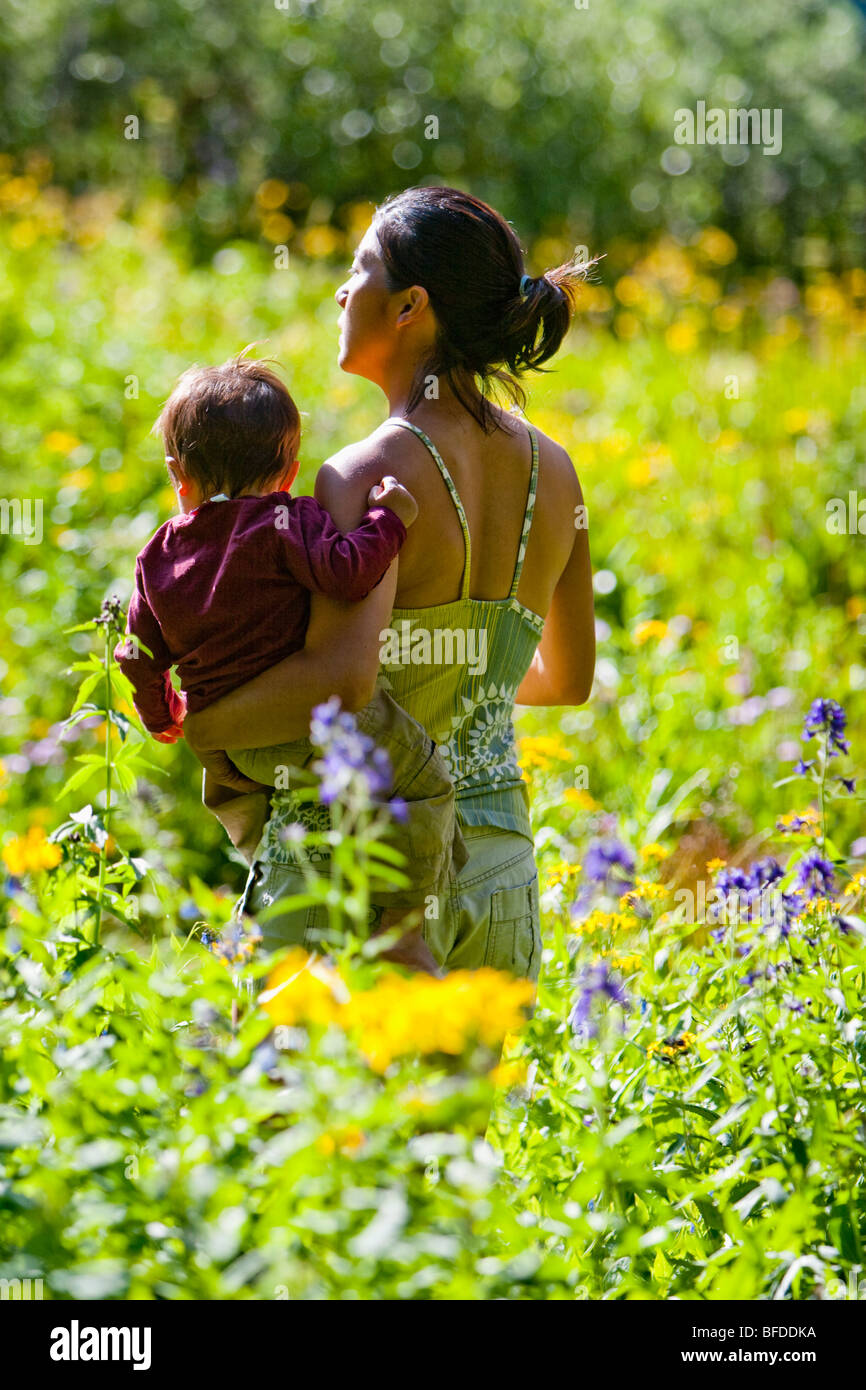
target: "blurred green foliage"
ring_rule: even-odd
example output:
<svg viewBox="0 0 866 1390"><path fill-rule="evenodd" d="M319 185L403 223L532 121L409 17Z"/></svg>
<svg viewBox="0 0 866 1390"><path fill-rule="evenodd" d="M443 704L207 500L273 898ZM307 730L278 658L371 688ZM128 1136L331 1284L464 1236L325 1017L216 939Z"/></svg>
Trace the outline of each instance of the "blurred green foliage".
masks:
<svg viewBox="0 0 866 1390"><path fill-rule="evenodd" d="M863 146L866 121L862 89L864 17L848 0L767 0L760 6L722 6L711 0L644 0L639 8L589 1L584 9L567 0L515 0L505 10L482 0L449 0L430 6L348 0L263 0L240 7L231 0L133 0L121 6L86 0L8 0L0 46L0 120L10 152L43 151L64 187L118 186L137 201L158 178L174 189L173 220L199 252L234 234L262 230L256 192L267 179L286 187L271 240L284 242L296 227L351 221L352 207L415 182L456 183L493 202L528 235L553 234L604 251L616 236L637 237L664 226L685 240L707 220L732 231L745 257L785 265L851 263L866 210ZM784 145L776 157L755 146L679 146L674 142L675 113L702 100L708 107L781 109Z"/></svg>

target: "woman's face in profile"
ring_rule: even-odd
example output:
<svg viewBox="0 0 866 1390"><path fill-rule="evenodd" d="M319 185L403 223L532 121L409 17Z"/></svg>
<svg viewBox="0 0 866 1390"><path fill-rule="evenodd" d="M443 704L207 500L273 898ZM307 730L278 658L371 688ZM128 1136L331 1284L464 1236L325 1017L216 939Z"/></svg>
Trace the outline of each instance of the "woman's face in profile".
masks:
<svg viewBox="0 0 866 1390"><path fill-rule="evenodd" d="M388 313L391 296L387 287L385 269L377 237L372 227L366 233L356 250L349 276L334 296L342 311L338 320L340 332L338 362L344 371L377 380L381 366L393 347L394 331Z"/></svg>

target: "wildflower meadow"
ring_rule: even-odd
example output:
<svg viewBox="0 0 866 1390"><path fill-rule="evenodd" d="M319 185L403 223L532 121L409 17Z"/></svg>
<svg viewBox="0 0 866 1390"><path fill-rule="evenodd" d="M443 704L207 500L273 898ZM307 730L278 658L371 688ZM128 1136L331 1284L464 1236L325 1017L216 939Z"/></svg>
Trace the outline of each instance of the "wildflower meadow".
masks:
<svg viewBox="0 0 866 1390"><path fill-rule="evenodd" d="M845 1302L866 1291L866 815L866 463L866 265L832 260L832 229L816 231L799 266L747 258L721 212L684 232L676 224L606 235L597 272L580 288L575 326L551 370L529 381L526 416L567 448L584 487L593 564L598 656L592 697L581 708L518 709L516 732L536 838L544 950L539 986L488 968L430 977L387 964L365 926L371 888L410 869L389 847L388 771L372 747L335 740L336 707L319 707L311 732L319 753L311 791L337 808L333 832L295 827L299 855L328 840L332 857L325 877L310 856L306 898L355 928L328 949L265 951L260 922L234 910L248 868L201 802L201 768L185 743L164 747L143 731L113 652L124 627L136 552L176 507L152 424L179 373L192 363L219 363L251 343L289 382L304 419L298 492L310 492L320 463L382 418L375 388L336 367L334 290L373 209L361 196L291 236L292 182L269 176L258 181L246 225L200 251L179 234L171 192L157 176L134 197L111 182L79 191L40 149L0 160L2 336L0 808L3 888L0 910L0 1285L55 1301L338 1300ZM534 232L527 257L539 270L572 251L560 226Z"/></svg>

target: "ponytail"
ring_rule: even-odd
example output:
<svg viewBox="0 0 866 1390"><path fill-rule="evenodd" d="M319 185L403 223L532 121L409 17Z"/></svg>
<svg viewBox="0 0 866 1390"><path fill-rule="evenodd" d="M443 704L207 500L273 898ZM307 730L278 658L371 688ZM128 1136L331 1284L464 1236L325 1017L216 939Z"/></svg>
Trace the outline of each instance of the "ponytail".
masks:
<svg viewBox="0 0 866 1390"><path fill-rule="evenodd" d="M598 261L570 261L534 278L525 273L523 252L513 228L491 206L452 188L426 186L407 190L386 201L376 212L373 224L380 244L388 286L393 292L416 285L425 287L438 325L437 337L431 357L419 367L407 404L407 414L423 400L425 381L432 375L445 378L458 400L488 433L499 426L487 392L492 381L500 384L512 401L522 409L526 399L519 378L553 356L566 336L573 311L576 287Z"/></svg>
<svg viewBox="0 0 866 1390"><path fill-rule="evenodd" d="M578 284L587 278L590 271L598 262L598 257L590 261L573 259L537 277L523 275L515 298L503 321L503 363L516 377L530 370L539 370L544 362L555 355L566 336L574 309Z"/></svg>

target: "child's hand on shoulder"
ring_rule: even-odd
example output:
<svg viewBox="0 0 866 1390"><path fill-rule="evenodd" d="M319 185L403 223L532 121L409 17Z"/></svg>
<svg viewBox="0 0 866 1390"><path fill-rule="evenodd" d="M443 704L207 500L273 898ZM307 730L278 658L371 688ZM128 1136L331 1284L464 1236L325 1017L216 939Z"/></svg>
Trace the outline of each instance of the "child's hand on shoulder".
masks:
<svg viewBox="0 0 866 1390"><path fill-rule="evenodd" d="M413 495L392 476L388 475L372 487L368 496L368 507L386 506L396 514L407 528L416 520L418 513L418 505Z"/></svg>

